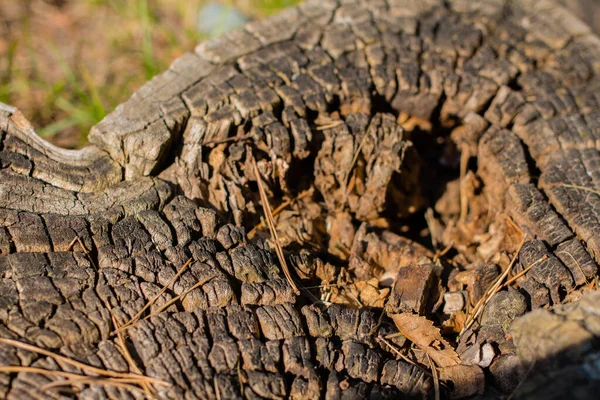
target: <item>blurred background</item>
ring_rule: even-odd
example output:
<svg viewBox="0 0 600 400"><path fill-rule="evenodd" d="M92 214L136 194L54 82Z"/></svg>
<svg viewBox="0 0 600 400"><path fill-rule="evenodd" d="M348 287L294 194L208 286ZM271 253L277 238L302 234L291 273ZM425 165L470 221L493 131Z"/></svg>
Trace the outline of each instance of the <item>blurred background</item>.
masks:
<svg viewBox="0 0 600 400"><path fill-rule="evenodd" d="M185 52L192 51L199 41L239 27L249 20L263 17L295 4L299 0L248 0L221 2L202 0L0 0L0 101L18 107L32 123L41 136L62 147L75 148L85 145L89 129L148 80L168 67L171 62Z"/></svg>
<svg viewBox="0 0 600 400"><path fill-rule="evenodd" d="M165 70L172 61L186 51L191 51L199 41L242 26L246 21L263 17L295 4L300 0L233 0L220 2L208 0L0 0L0 101L18 107L33 124L39 134L57 145L68 148L82 147L85 143L89 129L154 75ZM591 25L600 25L599 0L559 0Z"/></svg>

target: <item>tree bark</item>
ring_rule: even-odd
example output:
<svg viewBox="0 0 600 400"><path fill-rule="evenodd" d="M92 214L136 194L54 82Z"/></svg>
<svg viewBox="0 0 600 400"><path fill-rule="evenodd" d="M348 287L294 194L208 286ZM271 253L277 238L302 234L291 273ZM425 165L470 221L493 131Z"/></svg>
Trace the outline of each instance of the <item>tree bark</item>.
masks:
<svg viewBox="0 0 600 400"><path fill-rule="evenodd" d="M406 288L420 287L409 306L393 287L388 308L329 304L308 288L295 295L263 233L251 239L244 234L259 223L262 210L255 180L263 179L273 206L313 190L278 219L278 233L297 281L349 274L364 281L374 277L383 281L403 259L434 259L432 252L400 235L394 224L423 214L431 205L432 189L445 187L443 156L453 146L461 150L489 222L511 219L529 238L519 253L514 272L527 271L518 281L518 290L503 290L492 297L481 317L458 341L462 363L479 345L496 355L486 364L486 393L492 397L513 392L518 397L594 398L599 381L600 298L592 293L572 303L570 295L596 280L600 258L600 40L585 24L552 1L316 0L202 43L144 86L89 132L90 146L78 151L61 150L40 139L18 109L0 105L0 337L32 344L90 365L112 371L139 373L171 383L171 388L155 386L158 398L374 398L423 397L433 393L433 380L423 369L402 359L380 339L396 330L386 312L432 312L438 283L449 278L435 274L434 262L420 264L422 288L405 277ZM144 398L145 393L108 385L76 385L76 393L39 389L57 378L32 372L0 373L0 397L9 399L80 398ZM82 372L51 357L0 343L0 364ZM129 358L114 331L135 317L190 259L189 266L125 334ZM469 287L471 294L485 292L476 285L500 275L482 263ZM453 241L466 265L491 259ZM478 203L467 203L463 215L468 221ZM254 176L251 161L256 160L261 177ZM452 146L439 150L437 139ZM185 293L168 307L161 306Z"/></svg>

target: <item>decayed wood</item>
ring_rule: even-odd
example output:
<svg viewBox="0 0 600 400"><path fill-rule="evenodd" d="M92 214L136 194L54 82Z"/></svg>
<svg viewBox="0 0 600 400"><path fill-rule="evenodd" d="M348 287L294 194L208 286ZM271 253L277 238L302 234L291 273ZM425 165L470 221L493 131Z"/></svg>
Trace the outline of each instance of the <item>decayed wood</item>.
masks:
<svg viewBox="0 0 600 400"><path fill-rule="evenodd" d="M143 375L171 385L130 392L127 385L97 385L93 373L74 388L79 398L140 398L153 391L158 398L392 398L432 395L434 386L457 398L485 390L491 396L514 392L514 397L561 396L571 390L569 378L585 382L572 393L593 398L600 379L597 367L600 306L596 294L578 296L596 281L600 256L600 39L582 22L548 0L456 0L313 0L200 45L147 84L90 131L90 147L68 152L42 141L17 109L0 104L0 337L35 345L87 365L117 373ZM455 330L508 264L515 257L513 285L493 292L457 340L451 364L431 375L426 356L440 345L401 336L390 317L395 313L421 313L423 327L448 310ZM263 231L248 239L245 233L259 224L262 213L256 181L263 178L265 194L273 208L286 203L274 221L291 270L303 287L299 295L290 285ZM57 376L22 372L0 373L0 397L12 399L64 398L68 392L39 390ZM76 365L0 343L0 365L87 374ZM414 229L428 206L429 235L441 248L426 250ZM440 309L442 283L466 303ZM442 168L458 165L461 177L445 182ZM516 245L524 234L531 238L520 249Z"/></svg>

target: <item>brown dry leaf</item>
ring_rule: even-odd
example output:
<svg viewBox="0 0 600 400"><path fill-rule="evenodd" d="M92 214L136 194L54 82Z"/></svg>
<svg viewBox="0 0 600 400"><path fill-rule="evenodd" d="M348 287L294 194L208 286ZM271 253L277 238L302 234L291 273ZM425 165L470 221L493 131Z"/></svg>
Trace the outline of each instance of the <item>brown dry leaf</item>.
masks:
<svg viewBox="0 0 600 400"><path fill-rule="evenodd" d="M464 311L460 310L452 313L449 319L443 322L442 327L442 332L449 334L457 334L461 332L464 326L467 317Z"/></svg>
<svg viewBox="0 0 600 400"><path fill-rule="evenodd" d="M377 278L373 278L367 281L359 281L355 283L355 285L359 293L359 297L362 304L367 307L374 307L383 308L386 300L389 294L390 290L389 288L379 288L379 282Z"/></svg>
<svg viewBox="0 0 600 400"><path fill-rule="evenodd" d="M331 303L336 304L346 305L352 307L362 308L363 306L359 299L358 292L353 284L349 284L344 287L331 287L327 300Z"/></svg>
<svg viewBox="0 0 600 400"><path fill-rule="evenodd" d="M328 300L332 303L339 304L344 304L353 307L363 308L364 307L372 307L383 308L390 292L390 288L379 288L379 282L376 277L366 281L361 281L357 280L351 283L330 287L330 296Z"/></svg>
<svg viewBox="0 0 600 400"><path fill-rule="evenodd" d="M438 328L434 326L432 321L418 315L406 313L400 314L393 314L392 317L397 327L404 336L422 349L427 354L432 358L439 367L446 367L459 364L460 360L458 355L451 346L442 336Z"/></svg>
<svg viewBox="0 0 600 400"><path fill-rule="evenodd" d="M447 367L441 368L438 371L440 380L445 383L451 382L453 384L448 386L452 388L449 394L450 399L457 399L474 396L475 395L483 395L485 388L485 376L483 371L479 366L473 365L455 365Z"/></svg>
<svg viewBox="0 0 600 400"><path fill-rule="evenodd" d="M352 220L351 214L347 212L333 212L328 214L326 220L327 228L327 232L329 235L329 245L328 252L342 260L348 260L355 236L355 229Z"/></svg>
<svg viewBox="0 0 600 400"><path fill-rule="evenodd" d="M374 276L380 278L385 274L387 278L395 276L398 270L406 266L421 264L429 262L433 259L434 254L423 246L411 240L389 231L378 232L369 224L363 223L355 233L349 260L349 266L359 278L364 280L369 279Z"/></svg>

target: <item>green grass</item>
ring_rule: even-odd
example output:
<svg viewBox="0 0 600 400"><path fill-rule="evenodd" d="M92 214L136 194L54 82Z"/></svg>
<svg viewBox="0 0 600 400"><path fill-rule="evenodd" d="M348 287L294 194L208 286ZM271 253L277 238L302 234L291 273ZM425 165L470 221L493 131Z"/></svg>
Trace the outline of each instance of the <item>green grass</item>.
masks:
<svg viewBox="0 0 600 400"><path fill-rule="evenodd" d="M65 79L52 84L50 90L52 100L56 107L66 115L64 118L45 126L38 130L38 134L43 137L48 137L53 135L62 130L74 127L81 128L91 127L102 119L106 114L106 110L95 85L87 70L83 67L76 74L55 45L51 44L50 48L57 59Z"/></svg>
<svg viewBox="0 0 600 400"><path fill-rule="evenodd" d="M299 0L259 0L257 6L261 10L264 15L269 15L278 11L285 8L290 7L294 5L299 3Z"/></svg>
<svg viewBox="0 0 600 400"><path fill-rule="evenodd" d="M114 22L108 26L85 25L81 35L95 38L90 45L104 47L98 60L83 60L71 54L68 58L64 52L65 42L55 42L51 35L44 36L26 14L20 22L20 31L12 38L7 38L8 45L0 56L0 101L20 107L32 122L41 136L51 139L59 132L67 133L75 139L68 146L79 147L85 143L90 128L104 118L106 114L128 98L142 84L167 68L174 58L193 49L194 45L205 38L196 28L196 15L205 0L68 0L83 8L92 23L95 15L109 15ZM253 16L265 16L298 3L300 0L250 0L251 8L247 8L248 3L244 3L244 10L251 11ZM95 67L96 62L109 69L105 79L100 79L89 67ZM65 39L74 41L82 39L76 36ZM40 42L45 51L39 51ZM234 0L225 4L236 4ZM118 64L116 59L125 65Z"/></svg>

